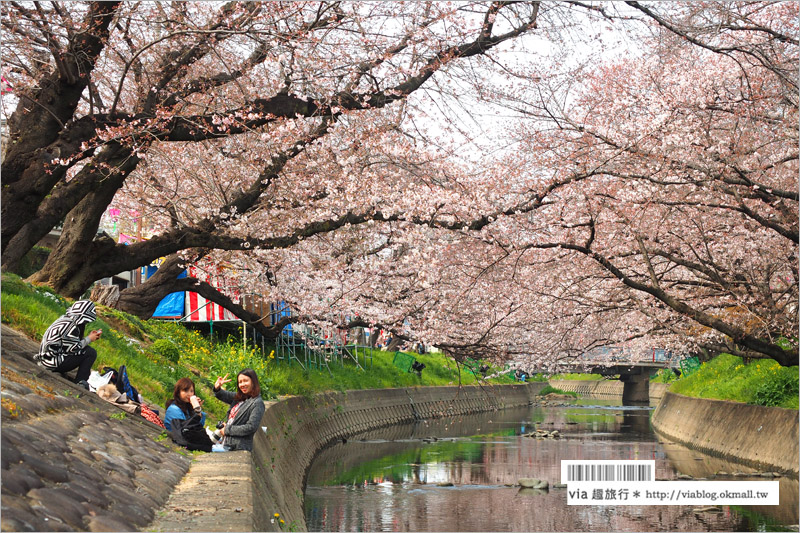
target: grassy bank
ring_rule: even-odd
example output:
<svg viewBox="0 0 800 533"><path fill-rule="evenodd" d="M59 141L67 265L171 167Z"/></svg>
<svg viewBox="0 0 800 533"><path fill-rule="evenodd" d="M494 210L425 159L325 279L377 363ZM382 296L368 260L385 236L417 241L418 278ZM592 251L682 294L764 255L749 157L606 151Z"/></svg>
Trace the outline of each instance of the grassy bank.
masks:
<svg viewBox="0 0 800 533"><path fill-rule="evenodd" d="M550 394L554 394L571 396L575 398L579 398L579 394L573 391L567 391L547 385L539 391L538 395L543 396Z"/></svg>
<svg viewBox="0 0 800 533"><path fill-rule="evenodd" d="M798 409L798 385L799 381L798 366L782 367L774 360L757 360L745 365L741 358L728 354L721 354L712 360L703 364L694 373L674 381L670 387L670 391L688 396L735 401L759 405Z"/></svg>
<svg viewBox="0 0 800 533"><path fill-rule="evenodd" d="M264 352L250 345L245 349L239 339L212 342L206 337L179 324L154 320L145 321L109 308L98 307L98 320L86 328L103 330L103 336L93 344L99 355L93 369L127 366L131 381L148 402L162 407L171 396L174 384L180 377L190 377L197 385L196 392L205 402L204 407L212 421L223 417L228 407L214 398L210 388L217 376L227 374L233 377L243 368L250 367L257 371L266 399L284 395L309 395L320 392L375 388L474 384L477 380L471 372L456 367L453 361L440 354L411 354L426 366L421 376L403 371L393 364L394 352L371 351L372 359L363 371L347 358L343 364L330 362L329 367L304 369L296 363L290 365L276 358L272 346L266 346ZM50 324L61 315L71 303L45 288L31 286L16 276L3 274L2 279L2 322L38 341ZM493 383L514 383L505 375L488 380ZM489 373L499 371L494 367Z"/></svg>
<svg viewBox="0 0 800 533"><path fill-rule="evenodd" d="M757 360L745 365L741 358L728 354L721 354L710 361L702 364L699 369L687 376L678 377L671 369L661 369L649 378L651 383L671 383L669 390L687 396L734 401L758 405L798 409L800 376L797 366L783 367L773 360ZM560 374L551 376L550 380L598 380L605 379L601 375L585 374Z"/></svg>

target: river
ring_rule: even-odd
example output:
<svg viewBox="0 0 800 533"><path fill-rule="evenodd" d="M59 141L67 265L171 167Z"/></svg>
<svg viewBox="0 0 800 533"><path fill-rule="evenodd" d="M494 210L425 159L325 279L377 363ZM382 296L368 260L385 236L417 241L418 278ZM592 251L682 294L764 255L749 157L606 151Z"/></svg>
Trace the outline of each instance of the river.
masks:
<svg viewBox="0 0 800 533"><path fill-rule="evenodd" d="M657 479L672 480L682 473L702 478L720 472L753 472L747 467L730 464L658 438L648 425L652 407L623 407L610 401L581 399L562 406L522 408L401 425L368 432L328 448L318 455L310 467L305 495L305 512L308 531L796 531L798 520L798 482L794 479L780 478L780 506L746 507L720 506L709 511L705 506L632 506L566 505L566 489L537 490L515 487L520 478L539 478L554 484L560 482L560 461L568 459L654 459ZM539 439L523 436L537 429L560 431L559 439Z"/></svg>

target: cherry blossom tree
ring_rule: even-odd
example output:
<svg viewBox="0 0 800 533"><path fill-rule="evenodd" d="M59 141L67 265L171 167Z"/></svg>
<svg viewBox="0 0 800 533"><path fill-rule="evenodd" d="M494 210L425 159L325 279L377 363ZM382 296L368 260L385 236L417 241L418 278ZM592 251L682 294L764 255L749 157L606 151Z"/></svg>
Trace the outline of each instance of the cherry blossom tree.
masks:
<svg viewBox="0 0 800 533"><path fill-rule="evenodd" d="M11 143L3 162L3 214L14 213L3 226L3 266L12 270L24 253L55 225L66 217L61 240L37 278L68 295L78 295L95 279L147 263L156 258L190 248L247 249L252 238L220 234L222 220L246 222L245 213L259 208L265 194L290 162L331 130L407 97L454 62L484 53L535 28L539 3L445 4L304 3L294 4L232 2L225 4L138 4L10 4L4 5L3 20L13 40L5 47L8 73L20 102L9 119ZM253 137L242 144L265 143L261 154L249 160L249 172L229 174L221 204L200 206L189 227L175 217L171 227L146 241L126 247L94 236L102 214L128 179L170 180L150 174L140 166L154 147L173 156L172 168L184 168L186 158L205 153L209 169L222 170L232 136ZM321 224L341 224L341 215Z"/></svg>
<svg viewBox="0 0 800 533"><path fill-rule="evenodd" d="M515 2L473 3L232 3L222 4L3 4L3 23L11 39L3 49L5 73L18 101L9 121L11 141L3 159L3 269L12 269L39 238L64 219L62 238L35 280L75 297L95 280L165 258L156 277L121 294L119 307L148 317L164 294L191 289L227 307L271 337L281 330L260 325L260 318L198 278L175 279L188 263L209 271L228 264L243 288L292 305L296 320L327 326L379 326L402 338L437 344L457 359L487 357L543 368L602 346L623 345L640 356L656 346L679 350L722 350L797 365L797 6L793 3L614 4ZM109 208L147 222L148 240L124 246L96 233ZM612 54L602 42L606 25L631 41Z"/></svg>
<svg viewBox="0 0 800 533"><path fill-rule="evenodd" d="M408 108L398 105L439 73L447 77L463 60L483 54L536 28L540 3L368 4L332 2L292 4L227 3L213 10L199 4L96 4L4 5L3 19L11 37L6 58L18 103L9 122L12 143L4 158L3 208L9 223L3 226L3 266L10 270L33 244L63 218L63 235L44 268L32 278L75 297L96 279L167 257L163 274L121 295L120 307L147 316L165 293L181 288L199 288L245 317L238 306L193 279L176 282L167 273L215 250L267 250L291 247L315 234L369 221L387 222L411 218L424 223L447 203L460 204L462 190L436 190L426 182L412 190L374 172L354 177L361 143L375 145L403 120ZM109 204L118 212L135 212L159 230L146 241L123 246L95 233ZM326 157L336 168L337 183L326 183ZM56 112L47 107L68 88L71 92ZM419 178L424 161L406 164ZM71 78L62 74L61 63L80 73ZM396 161L408 157L399 149L389 156ZM40 135L31 123L48 128L48 135ZM73 57L77 45L94 47Z"/></svg>
<svg viewBox="0 0 800 533"><path fill-rule="evenodd" d="M572 252L569 260L578 268L569 279L605 282L605 302L625 302L632 307L616 341L643 339L652 344L653 329L672 336L674 343L755 357L770 357L785 365L797 365L797 313L798 175L796 79L786 74L797 70L797 5L771 4L688 6L665 15L631 2L652 20L653 32L637 57L571 73L572 94L566 95L557 81L536 84L535 92L507 93L508 105L525 117L519 126L518 137L540 167L558 171L592 170L593 178L559 189L559 199L537 212L531 228L494 236L517 262L524 251L559 249ZM581 290L572 294L590 310L599 311L594 291L584 294L585 283L575 283ZM528 79L539 74L518 73Z"/></svg>
<svg viewBox="0 0 800 533"><path fill-rule="evenodd" d="M524 206L516 191L538 191L536 209L498 211L489 223L451 237L396 227L392 262L356 284L369 288L365 293L387 295L371 315L402 330L405 321L411 321L415 333L463 356L492 354L540 365L605 345L621 344L643 357L656 346L680 350L726 351L748 357L770 357L784 365L797 365L798 234L796 177L798 173L796 87L789 73L797 69L796 6L781 4L718 5L703 9L691 6L668 17L642 8L653 25L638 38L646 45L636 57L590 68L570 67L568 85L556 76L543 84L539 67L513 75L531 83L506 92L507 105L523 117L513 131L517 142L514 155L505 154L504 170L484 174L482 184L504 183L486 195L497 208L503 195ZM436 251L402 269L403 259L430 245ZM356 291L354 286L340 291L342 295Z"/></svg>

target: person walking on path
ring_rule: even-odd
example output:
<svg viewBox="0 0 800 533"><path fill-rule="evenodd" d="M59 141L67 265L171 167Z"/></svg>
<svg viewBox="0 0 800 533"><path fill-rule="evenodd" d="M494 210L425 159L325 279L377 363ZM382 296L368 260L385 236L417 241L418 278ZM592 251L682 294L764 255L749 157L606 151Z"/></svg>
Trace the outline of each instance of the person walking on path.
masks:
<svg viewBox="0 0 800 533"><path fill-rule="evenodd" d="M96 312L94 303L88 300L79 300L69 307L64 315L51 324L45 333L42 339L39 352L34 358L38 364L55 372L64 373L78 368L77 374L74 381L83 385L88 389L88 379L91 374L92 367L97 357L97 351L88 344L100 338L102 330L93 330L84 338L85 326L96 319Z"/></svg>
<svg viewBox="0 0 800 533"><path fill-rule="evenodd" d="M213 390L217 399L231 405L226 416L226 421L220 432L222 439L221 443L214 445L213 451L226 451L245 450L252 451L254 434L259 427L265 411L264 403L261 397L261 390L257 375L253 369L247 367L237 375L237 389L235 393L222 389L222 385L231 381L227 374L223 377L218 377Z"/></svg>

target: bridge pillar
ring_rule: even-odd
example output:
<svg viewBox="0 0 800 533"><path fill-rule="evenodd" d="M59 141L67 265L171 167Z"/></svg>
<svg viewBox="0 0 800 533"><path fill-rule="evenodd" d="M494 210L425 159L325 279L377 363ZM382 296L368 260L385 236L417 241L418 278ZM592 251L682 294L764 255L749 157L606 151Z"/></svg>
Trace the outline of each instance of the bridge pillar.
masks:
<svg viewBox="0 0 800 533"><path fill-rule="evenodd" d="M622 401L623 405L649 404L649 375L645 373L639 373L635 374L620 374L620 381L624 382L623 388Z"/></svg>

